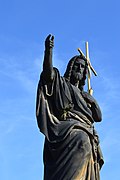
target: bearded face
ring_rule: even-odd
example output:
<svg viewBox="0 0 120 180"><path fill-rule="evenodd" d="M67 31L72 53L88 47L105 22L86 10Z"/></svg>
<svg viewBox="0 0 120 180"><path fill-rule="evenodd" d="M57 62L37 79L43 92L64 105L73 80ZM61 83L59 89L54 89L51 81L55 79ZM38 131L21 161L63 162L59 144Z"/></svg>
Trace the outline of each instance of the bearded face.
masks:
<svg viewBox="0 0 120 180"><path fill-rule="evenodd" d="M84 60L82 59L77 59L74 63L72 70L71 77L71 83L76 86L77 85L79 84L80 86L80 84L83 85L84 71L85 73L86 64ZM85 82L85 79L84 80Z"/></svg>

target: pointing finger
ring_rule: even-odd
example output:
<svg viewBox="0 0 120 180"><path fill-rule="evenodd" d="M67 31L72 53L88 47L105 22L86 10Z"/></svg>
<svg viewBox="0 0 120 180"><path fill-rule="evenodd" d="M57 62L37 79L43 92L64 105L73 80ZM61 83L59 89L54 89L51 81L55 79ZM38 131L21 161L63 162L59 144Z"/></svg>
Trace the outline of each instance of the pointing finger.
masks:
<svg viewBox="0 0 120 180"><path fill-rule="evenodd" d="M46 41L50 39L51 35L52 34L49 34L46 39Z"/></svg>

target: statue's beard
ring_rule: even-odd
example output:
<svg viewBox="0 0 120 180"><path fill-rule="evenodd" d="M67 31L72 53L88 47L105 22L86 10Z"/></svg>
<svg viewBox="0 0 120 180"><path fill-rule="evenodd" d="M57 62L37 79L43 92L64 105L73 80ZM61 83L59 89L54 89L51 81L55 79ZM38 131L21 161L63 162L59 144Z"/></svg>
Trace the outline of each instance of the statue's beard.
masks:
<svg viewBox="0 0 120 180"><path fill-rule="evenodd" d="M71 80L71 84L72 84L78 87L79 88L83 87L85 84L85 79L87 78L84 78L83 73L76 73L74 70L72 73Z"/></svg>
<svg viewBox="0 0 120 180"><path fill-rule="evenodd" d="M77 73L73 71L72 76L72 80L73 78L74 82L82 81L83 77L83 73L81 74L82 73Z"/></svg>

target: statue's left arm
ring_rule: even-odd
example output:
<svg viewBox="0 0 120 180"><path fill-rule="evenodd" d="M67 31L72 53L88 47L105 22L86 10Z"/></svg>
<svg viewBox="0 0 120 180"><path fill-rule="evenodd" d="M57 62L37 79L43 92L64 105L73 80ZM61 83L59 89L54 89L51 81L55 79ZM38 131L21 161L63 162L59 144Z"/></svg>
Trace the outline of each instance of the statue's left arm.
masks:
<svg viewBox="0 0 120 180"><path fill-rule="evenodd" d="M89 106L92 112L92 115L95 122L100 122L102 119L102 114L99 106L97 102L93 97L94 96L92 96L88 93L87 92L83 92L82 94L85 100Z"/></svg>

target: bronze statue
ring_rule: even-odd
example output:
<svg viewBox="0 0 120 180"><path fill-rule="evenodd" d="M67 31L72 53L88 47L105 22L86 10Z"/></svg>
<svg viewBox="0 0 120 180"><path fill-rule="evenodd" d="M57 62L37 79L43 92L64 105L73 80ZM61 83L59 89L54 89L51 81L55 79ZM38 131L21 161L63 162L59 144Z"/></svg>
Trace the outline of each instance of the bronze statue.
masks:
<svg viewBox="0 0 120 180"><path fill-rule="evenodd" d="M88 64L85 57L81 54L73 57L69 62L65 73L63 77L60 76L58 69L53 67L52 60L52 54L54 43L54 37L50 35L45 39L45 50L43 66L43 72L41 73L40 80L38 86L37 96L36 111L38 126L41 132L45 135L44 152L44 180L100 180L99 172L103 164L103 159L99 144L99 140L93 124L95 122L100 122L102 119L101 111L95 99L88 93L84 91L84 88L86 77L88 70Z"/></svg>

